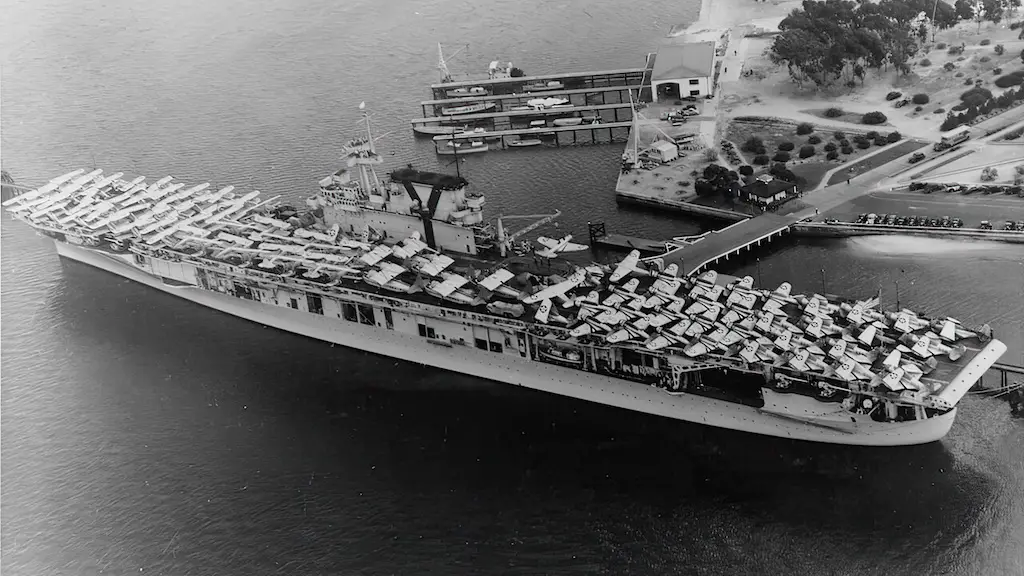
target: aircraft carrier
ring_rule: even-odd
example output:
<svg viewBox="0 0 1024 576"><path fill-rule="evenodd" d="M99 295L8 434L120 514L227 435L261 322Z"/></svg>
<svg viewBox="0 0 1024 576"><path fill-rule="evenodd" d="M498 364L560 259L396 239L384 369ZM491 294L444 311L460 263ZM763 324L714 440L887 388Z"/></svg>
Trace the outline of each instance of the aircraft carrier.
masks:
<svg viewBox="0 0 1024 576"><path fill-rule="evenodd" d="M552 267L529 266L532 244L518 239L556 214L514 233L484 220L484 196L470 191L465 178L401 167L380 178L375 167L381 164L367 120L367 134L345 146L345 166L324 179L301 211L254 191L239 195L230 185L215 191L206 183L189 186L169 176L154 182L79 168L3 203L12 216L54 240L57 253L199 304L268 326L373 353L553 393L685 421L779 437L852 445L912 445L942 439L955 421L957 403L1006 350L987 326L969 327L950 317L927 318L910 310L882 310L878 298L855 300L820 294L797 295L787 282L771 290L756 286L750 277L733 278L710 271L694 278L680 275L677 266L646 265L635 251L614 266L570 264L565 255L587 249L570 238L538 238L534 257ZM565 268L561 275L540 271Z"/></svg>

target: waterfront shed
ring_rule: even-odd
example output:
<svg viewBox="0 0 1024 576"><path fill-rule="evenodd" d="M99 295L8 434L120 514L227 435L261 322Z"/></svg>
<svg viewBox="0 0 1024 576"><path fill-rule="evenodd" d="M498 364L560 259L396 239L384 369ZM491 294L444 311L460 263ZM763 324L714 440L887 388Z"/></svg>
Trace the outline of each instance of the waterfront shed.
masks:
<svg viewBox="0 0 1024 576"><path fill-rule="evenodd" d="M657 159L662 162L668 162L678 158L678 147L672 143L664 140L660 140L653 143L651 147L651 154Z"/></svg>
<svg viewBox="0 0 1024 576"><path fill-rule="evenodd" d="M741 199L760 205L771 205L784 199L788 193L796 193L796 184L775 178L769 175L762 175L756 179L751 183L740 188L740 195Z"/></svg>
<svg viewBox="0 0 1024 576"><path fill-rule="evenodd" d="M656 55L651 82L654 101L670 101L688 97L703 97L711 94L716 56L716 42L708 41L660 48Z"/></svg>

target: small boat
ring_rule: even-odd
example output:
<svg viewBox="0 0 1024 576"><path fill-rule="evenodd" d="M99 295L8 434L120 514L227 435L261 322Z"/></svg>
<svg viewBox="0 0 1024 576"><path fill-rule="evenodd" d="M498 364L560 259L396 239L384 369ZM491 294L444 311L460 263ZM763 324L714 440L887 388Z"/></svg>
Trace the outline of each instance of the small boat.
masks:
<svg viewBox="0 0 1024 576"><path fill-rule="evenodd" d="M495 102L483 102L467 105L442 108L441 110L441 114L446 115L453 115L477 113L483 112L495 108L496 104Z"/></svg>
<svg viewBox="0 0 1024 576"><path fill-rule="evenodd" d="M419 124L414 126L414 133L429 135L446 135L457 134L465 132L468 130L468 126L446 126L439 124Z"/></svg>
<svg viewBox="0 0 1024 576"><path fill-rule="evenodd" d="M520 138L520 139L512 141L507 142L507 146L512 147L524 147L537 146L543 143L541 139L532 138L524 139Z"/></svg>
<svg viewBox="0 0 1024 576"><path fill-rule="evenodd" d="M452 90L446 92L447 96L454 98L472 96L480 96L488 94L483 87L477 86L470 88L459 88Z"/></svg>
<svg viewBox="0 0 1024 576"><path fill-rule="evenodd" d="M495 141L500 140L501 136L494 136L481 127L478 127L471 130L468 129L461 132L461 135L467 135L471 134L480 138L485 141Z"/></svg>
<svg viewBox="0 0 1024 576"><path fill-rule="evenodd" d="M547 124L546 120L536 120L530 122L529 127L531 129L535 129L547 127Z"/></svg>
<svg viewBox="0 0 1024 576"><path fill-rule="evenodd" d="M528 92L531 91L558 90L564 88L564 84L557 81L550 81L546 83L537 83L524 85L523 90Z"/></svg>
<svg viewBox="0 0 1024 576"><path fill-rule="evenodd" d="M450 141L438 148L437 153L441 155L457 155L485 152L489 150L489 145L481 141L472 141L468 143L454 143Z"/></svg>
<svg viewBox="0 0 1024 576"><path fill-rule="evenodd" d="M579 117L574 117L570 118L560 118L553 120L553 126L574 126L579 125L583 123L583 119Z"/></svg>

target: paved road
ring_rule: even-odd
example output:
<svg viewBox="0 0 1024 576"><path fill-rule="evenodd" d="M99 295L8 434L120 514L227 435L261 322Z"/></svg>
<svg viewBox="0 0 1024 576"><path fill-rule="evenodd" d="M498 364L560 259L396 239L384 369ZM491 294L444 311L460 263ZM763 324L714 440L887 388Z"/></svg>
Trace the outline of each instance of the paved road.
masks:
<svg viewBox="0 0 1024 576"><path fill-rule="evenodd" d="M919 192L897 191L873 191L827 212L822 217L839 219L845 221L851 220L861 213L894 213L899 215L941 217L947 215L963 219L966 227L975 227L983 220L988 220L999 228L1005 220L1024 220L1024 198L1002 195L973 195L949 194L941 192L929 194Z"/></svg>

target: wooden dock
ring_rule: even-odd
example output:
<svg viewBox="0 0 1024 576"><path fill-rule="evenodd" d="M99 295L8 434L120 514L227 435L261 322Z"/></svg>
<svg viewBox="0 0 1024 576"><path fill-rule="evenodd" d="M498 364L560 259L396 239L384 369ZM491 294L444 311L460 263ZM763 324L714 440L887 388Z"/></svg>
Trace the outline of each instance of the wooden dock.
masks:
<svg viewBox="0 0 1024 576"><path fill-rule="evenodd" d="M629 251L636 249L640 251L642 255L657 255L666 252L666 242L615 233L607 233L604 222L596 223L587 222L590 246L614 250Z"/></svg>
<svg viewBox="0 0 1024 576"><path fill-rule="evenodd" d="M439 99L446 97L449 90L460 88L485 87L495 94L510 93L516 91L522 92L524 86L544 82L557 81L568 87L587 88L599 88L619 84L640 84L653 64L653 54L648 54L645 67L599 71L553 74L492 79L488 78L475 80L471 79L431 84L430 88L434 98ZM542 90L535 94L549 93L554 91Z"/></svg>
<svg viewBox="0 0 1024 576"><path fill-rule="evenodd" d="M569 113L584 112L600 112L604 110L614 110L629 109L629 103L624 103L592 105L583 105L527 110L516 110L447 116L433 116L412 119L410 123L414 125L431 124L446 124L459 126L469 122L492 119L552 116L561 116Z"/></svg>
<svg viewBox="0 0 1024 576"><path fill-rule="evenodd" d="M439 135L432 137L436 144L451 140L479 140L489 138L500 138L501 147L505 148L505 137L512 136L522 136L543 137L554 133L556 145L562 145L557 136L562 133L572 133L572 143L578 143L578 133L586 131L590 131L592 142L596 142L596 137L599 132L607 130L608 136L608 142L625 142L633 122L617 122L612 123L583 124L574 126L535 128L517 129L491 131L481 134L473 132L450 135Z"/></svg>
<svg viewBox="0 0 1024 576"><path fill-rule="evenodd" d="M772 213L766 213L733 224L723 229L708 234L700 241L674 249L661 255L666 264L675 263L679 265L681 274L688 275L699 273L709 266L767 242L788 232L791 226L801 219L796 215L788 215L784 216Z"/></svg>

